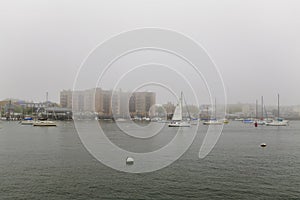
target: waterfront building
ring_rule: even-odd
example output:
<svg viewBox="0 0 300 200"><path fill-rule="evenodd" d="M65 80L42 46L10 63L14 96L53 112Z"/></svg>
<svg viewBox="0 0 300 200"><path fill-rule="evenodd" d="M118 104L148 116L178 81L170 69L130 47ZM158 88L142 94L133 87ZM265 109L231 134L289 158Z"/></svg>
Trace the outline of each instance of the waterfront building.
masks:
<svg viewBox="0 0 300 200"><path fill-rule="evenodd" d="M131 114L131 115L135 115L141 117L149 117L149 111L151 107L151 106L155 105L156 101L156 94L153 92L134 92L131 96L129 102L129 110Z"/></svg>
<svg viewBox="0 0 300 200"><path fill-rule="evenodd" d="M72 110L76 112L93 112L94 98L94 90L90 90L92 89L88 90L78 91L73 91L72 94ZM65 106L60 105L63 107Z"/></svg>
<svg viewBox="0 0 300 200"><path fill-rule="evenodd" d="M85 90L79 91L62 90L60 94L61 106L65 108L72 108L73 105L73 111L78 112L94 113L95 111L100 117L107 118L116 117L120 117L124 118L128 116L128 111L132 117L136 115L143 117L149 116L149 111L151 107L155 104L156 94L153 92L137 92L131 93L127 92L123 92L120 90L116 91L108 90L104 90L99 88Z"/></svg>
<svg viewBox="0 0 300 200"><path fill-rule="evenodd" d="M70 90L64 90L60 92L60 105L64 108L72 108L72 91Z"/></svg>
<svg viewBox="0 0 300 200"><path fill-rule="evenodd" d="M111 116L112 114L112 91L106 90L101 90L100 96L103 97L94 103L96 103L96 105L100 105L100 109L95 111L98 112L100 116Z"/></svg>

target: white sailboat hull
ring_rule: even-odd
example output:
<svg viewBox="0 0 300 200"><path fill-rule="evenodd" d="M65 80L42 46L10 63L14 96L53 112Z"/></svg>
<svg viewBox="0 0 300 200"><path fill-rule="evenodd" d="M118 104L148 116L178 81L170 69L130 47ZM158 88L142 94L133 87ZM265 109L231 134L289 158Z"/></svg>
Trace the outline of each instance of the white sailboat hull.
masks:
<svg viewBox="0 0 300 200"><path fill-rule="evenodd" d="M266 122L266 126L287 126L288 125L288 121L275 121L267 123Z"/></svg>
<svg viewBox="0 0 300 200"><path fill-rule="evenodd" d="M284 119L280 118L280 114L279 109L280 111L279 97L279 93L278 95L278 111L277 118L278 116L277 120L274 120L270 122L266 123L266 126L287 126L289 121L287 120L282 120Z"/></svg>
<svg viewBox="0 0 300 200"><path fill-rule="evenodd" d="M178 103L176 107L172 118L172 122L168 124L168 127L191 127L191 124L189 122L185 121L183 121L182 114L182 103L183 95L181 92L181 98L180 98Z"/></svg>
<svg viewBox="0 0 300 200"><path fill-rule="evenodd" d="M223 122L215 120L209 120L211 121L207 121L203 122L203 125L222 125L223 123Z"/></svg>
<svg viewBox="0 0 300 200"><path fill-rule="evenodd" d="M57 124L52 121L35 121L34 123L33 121L33 126L57 126L55 125Z"/></svg>
<svg viewBox="0 0 300 200"><path fill-rule="evenodd" d="M191 124L187 122L179 121L181 122L172 122L167 125L170 127L191 127Z"/></svg>
<svg viewBox="0 0 300 200"><path fill-rule="evenodd" d="M267 122L263 120L256 120L258 121L254 121L253 124L257 123L255 124L259 125L265 125Z"/></svg>

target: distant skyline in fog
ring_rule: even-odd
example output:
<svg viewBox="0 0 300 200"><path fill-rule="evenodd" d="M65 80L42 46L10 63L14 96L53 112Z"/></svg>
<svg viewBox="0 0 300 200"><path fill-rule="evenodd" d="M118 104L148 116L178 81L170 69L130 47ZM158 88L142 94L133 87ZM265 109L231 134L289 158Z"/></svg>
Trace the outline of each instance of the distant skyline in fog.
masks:
<svg viewBox="0 0 300 200"><path fill-rule="evenodd" d="M44 101L47 92L51 101L59 102L59 92L64 89L72 89L77 72L82 62L95 47L112 36L128 30L145 27L156 27L170 29L184 34L194 39L204 47L218 67L225 83L228 103L255 103L263 95L266 104L273 105L277 104L277 94L280 94L281 105L300 105L300 94L296 88L300 83L300 2L296 1L257 0L249 1L229 0L219 1L215 0L203 1L160 1L156 0L146 1L90 1L53 0L53 1L38 0L32 1L1 0L0 5L0 68L1 72L0 81L0 100L7 98L16 98L37 101ZM113 89L107 87L103 89Z"/></svg>

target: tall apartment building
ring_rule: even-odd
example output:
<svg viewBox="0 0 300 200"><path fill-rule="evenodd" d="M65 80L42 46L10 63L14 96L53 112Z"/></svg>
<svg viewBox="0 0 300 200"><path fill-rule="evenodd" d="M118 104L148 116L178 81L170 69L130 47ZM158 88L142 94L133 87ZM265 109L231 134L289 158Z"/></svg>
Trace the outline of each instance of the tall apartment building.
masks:
<svg viewBox="0 0 300 200"><path fill-rule="evenodd" d="M70 90L64 90L60 92L60 105L65 108L72 108L72 91Z"/></svg>
<svg viewBox="0 0 300 200"><path fill-rule="evenodd" d="M72 92L73 96L72 101L72 106L73 111L78 112L92 112L94 111L95 101L95 89L88 89L90 90L76 91Z"/></svg>
<svg viewBox="0 0 300 200"><path fill-rule="evenodd" d="M60 102L62 107L71 108L73 103L73 111L78 112L97 112L100 116L109 117L113 116L116 117L127 117L129 112L132 115L147 116L151 106L155 104L156 94L153 92L136 92L132 94L128 92L116 91L108 90L104 90L100 88L92 89L71 92L70 90L64 90L60 92Z"/></svg>
<svg viewBox="0 0 300 200"><path fill-rule="evenodd" d="M114 92L111 90L103 90L100 88L96 88L95 93L95 111L101 116L112 116L114 112L114 114L119 114L119 98L118 93Z"/></svg>
<svg viewBox="0 0 300 200"><path fill-rule="evenodd" d="M129 103L129 110L131 114L139 116L149 116L149 111L151 107L151 106L155 105L156 101L156 94L153 92L134 92L130 98Z"/></svg>

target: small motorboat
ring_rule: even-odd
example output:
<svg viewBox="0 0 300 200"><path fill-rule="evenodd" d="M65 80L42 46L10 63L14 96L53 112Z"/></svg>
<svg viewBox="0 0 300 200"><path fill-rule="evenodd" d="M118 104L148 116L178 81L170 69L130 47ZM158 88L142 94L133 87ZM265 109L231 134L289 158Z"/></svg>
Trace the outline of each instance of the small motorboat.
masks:
<svg viewBox="0 0 300 200"><path fill-rule="evenodd" d="M33 121L34 122L32 117L26 117L20 122L22 126L23 125L33 125Z"/></svg>

